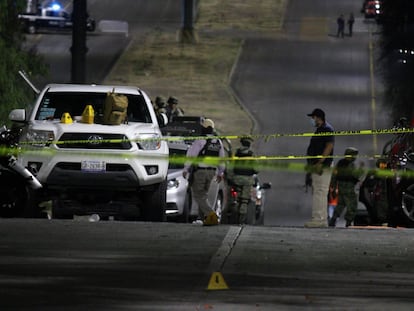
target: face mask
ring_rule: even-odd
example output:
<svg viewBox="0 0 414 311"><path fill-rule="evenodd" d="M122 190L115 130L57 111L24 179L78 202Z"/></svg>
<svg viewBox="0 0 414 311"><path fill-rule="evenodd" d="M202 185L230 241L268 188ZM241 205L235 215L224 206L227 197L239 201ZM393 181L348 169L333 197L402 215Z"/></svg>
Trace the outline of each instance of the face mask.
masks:
<svg viewBox="0 0 414 311"><path fill-rule="evenodd" d="M317 126L316 125L316 120L312 118L310 118L310 122L313 127Z"/></svg>

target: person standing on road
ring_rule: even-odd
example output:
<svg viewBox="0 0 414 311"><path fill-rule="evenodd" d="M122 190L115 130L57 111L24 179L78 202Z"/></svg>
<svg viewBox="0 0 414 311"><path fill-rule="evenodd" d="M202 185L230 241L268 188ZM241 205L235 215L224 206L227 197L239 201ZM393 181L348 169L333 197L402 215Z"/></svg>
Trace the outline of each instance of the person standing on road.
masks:
<svg viewBox="0 0 414 311"><path fill-rule="evenodd" d="M352 225L356 214L358 201L355 189L356 184L359 182L362 174L362 170L356 168L354 163L358 154L358 150L353 147L348 147L344 152L345 157L339 161L335 167L333 174L332 173L331 185L338 185L338 204L334 211L333 217L329 220L329 227L335 227L337 219L341 216L342 212L346 208L345 218L346 222L346 228Z"/></svg>
<svg viewBox="0 0 414 311"><path fill-rule="evenodd" d="M201 124L202 126L202 136L206 136L206 138L195 140L187 151L186 157L194 159L198 157L197 161L187 161L184 166L183 177L186 178L192 173L191 186L194 198L198 204L199 208L199 213L204 225L218 225L218 218L215 212L208 202L208 193L211 181L212 181L215 175L217 184L222 181L224 174L224 164L217 165L203 162L201 157L224 157L225 155L223 144L220 139L212 138L207 138L213 135L214 131L214 122L210 119L204 119Z"/></svg>
<svg viewBox="0 0 414 311"><path fill-rule="evenodd" d="M349 33L349 36L352 37L353 33L353 25L355 21L353 13L350 13L349 17L347 21Z"/></svg>
<svg viewBox="0 0 414 311"><path fill-rule="evenodd" d="M327 219L327 201L331 175L331 168L333 161L332 157L334 148L334 143L335 139L333 133L334 132L333 128L325 119L325 114L323 110L316 108L308 115L311 119L312 124L316 127L315 135L311 139L307 151L308 160L307 171L311 174L312 182L312 192L313 196L312 201L312 219L305 224L305 227L311 228L314 227L327 227L328 224ZM332 133L332 135L324 134L325 133Z"/></svg>
<svg viewBox="0 0 414 311"><path fill-rule="evenodd" d="M337 37L341 37L344 38L345 19L344 18L343 14L341 14L337 19Z"/></svg>
<svg viewBox="0 0 414 311"><path fill-rule="evenodd" d="M238 224L246 224L247 218L248 204L250 200L252 187L254 183L253 175L258 173L254 168L252 161L235 161L240 163L235 163L233 171L232 182L239 191L238 199L239 201L238 208ZM235 156L240 158L253 156L253 151L249 148L251 147L252 139L248 137L242 137L240 140L241 146L236 151Z"/></svg>

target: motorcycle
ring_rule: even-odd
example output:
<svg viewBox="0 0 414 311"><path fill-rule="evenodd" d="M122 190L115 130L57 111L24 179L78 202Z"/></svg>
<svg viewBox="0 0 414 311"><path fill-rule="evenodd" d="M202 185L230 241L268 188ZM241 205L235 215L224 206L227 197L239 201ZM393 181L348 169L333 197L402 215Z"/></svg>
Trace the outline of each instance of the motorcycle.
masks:
<svg viewBox="0 0 414 311"><path fill-rule="evenodd" d="M257 175L253 175L254 184L251 189L246 218L246 223L250 225L264 225L264 212L265 194L265 190L270 189L272 184L268 182L261 184L259 179ZM241 201L239 197L241 189L238 185L233 183L231 184L229 196L228 205L222 216L222 223L238 224L238 212L240 209Z"/></svg>
<svg viewBox="0 0 414 311"><path fill-rule="evenodd" d="M367 210L369 218L368 224L375 224L385 222L391 227L401 226L414 227L414 145L414 135L411 131L407 133L399 133L384 146L382 154L382 158L377 161L377 169L368 173L360 188L360 200L365 206ZM378 216L379 208L387 209L387 219L380 222ZM402 118L399 122L395 129L403 129L407 128L406 119ZM385 176L380 172L385 169L393 173Z"/></svg>
<svg viewBox="0 0 414 311"><path fill-rule="evenodd" d="M40 217L41 213L38 206L37 197L38 192L42 189L42 185L28 169L19 164L17 160L18 148L18 141L21 130L20 128L10 129L3 125L0 129L0 182L2 186L0 188L0 217L12 218L13 217L22 217L29 218Z"/></svg>

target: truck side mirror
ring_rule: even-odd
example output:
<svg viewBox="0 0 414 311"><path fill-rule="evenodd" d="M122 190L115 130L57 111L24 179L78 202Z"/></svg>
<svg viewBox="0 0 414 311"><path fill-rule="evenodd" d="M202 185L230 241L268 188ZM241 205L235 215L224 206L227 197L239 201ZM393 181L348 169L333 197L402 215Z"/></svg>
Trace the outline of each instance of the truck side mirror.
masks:
<svg viewBox="0 0 414 311"><path fill-rule="evenodd" d="M25 109L13 109L9 114L9 120L13 121L14 122L25 122L26 120L26 113Z"/></svg>

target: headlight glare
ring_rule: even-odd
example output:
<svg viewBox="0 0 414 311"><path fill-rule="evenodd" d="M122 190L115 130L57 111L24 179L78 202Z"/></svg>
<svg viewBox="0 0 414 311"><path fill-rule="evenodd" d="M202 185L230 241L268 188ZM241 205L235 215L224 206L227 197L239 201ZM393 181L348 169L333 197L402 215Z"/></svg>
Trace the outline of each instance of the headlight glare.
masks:
<svg viewBox="0 0 414 311"><path fill-rule="evenodd" d="M28 132L26 136L27 142L27 143L33 146L40 147L42 147L49 146L51 142L55 139L53 131L32 130Z"/></svg>

